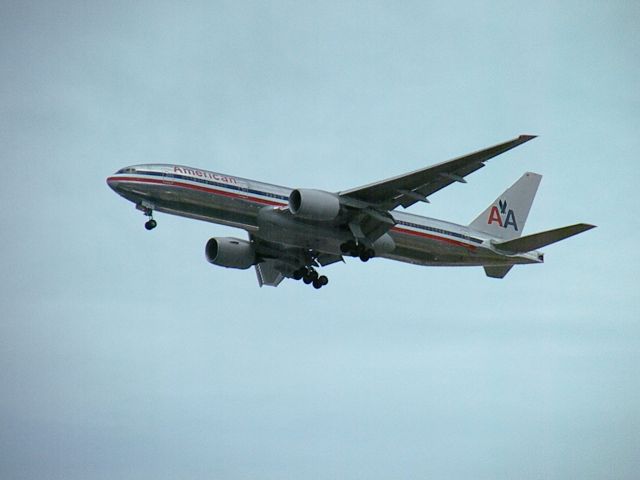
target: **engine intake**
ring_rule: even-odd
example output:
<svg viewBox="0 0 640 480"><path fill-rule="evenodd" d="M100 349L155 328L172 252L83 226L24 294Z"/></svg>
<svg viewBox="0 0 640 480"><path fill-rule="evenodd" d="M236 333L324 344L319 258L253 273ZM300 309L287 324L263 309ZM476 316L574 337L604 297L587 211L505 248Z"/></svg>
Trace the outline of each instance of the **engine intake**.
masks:
<svg viewBox="0 0 640 480"><path fill-rule="evenodd" d="M291 192L289 199L289 208L293 215L310 220L325 221L333 220L340 214L340 201L338 196L332 193L324 191L311 189L296 189Z"/></svg>
<svg viewBox="0 0 640 480"><path fill-rule="evenodd" d="M252 243L248 241L229 237L216 238L214 237L207 242L205 249L205 254L208 262L222 267L240 269L246 269L256 264L256 258L255 249Z"/></svg>

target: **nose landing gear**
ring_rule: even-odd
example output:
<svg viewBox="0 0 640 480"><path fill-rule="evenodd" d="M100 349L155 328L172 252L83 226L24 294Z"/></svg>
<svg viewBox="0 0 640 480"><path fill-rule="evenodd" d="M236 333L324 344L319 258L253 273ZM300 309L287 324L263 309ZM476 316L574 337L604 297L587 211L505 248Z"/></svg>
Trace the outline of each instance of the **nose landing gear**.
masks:
<svg viewBox="0 0 640 480"><path fill-rule="evenodd" d="M141 210L149 219L145 222L144 227L145 225L146 230L152 230L157 227L157 223L153 218L153 209L147 206L143 205L136 205L137 209Z"/></svg>
<svg viewBox="0 0 640 480"><path fill-rule="evenodd" d="M157 227L157 222L153 219L151 219L146 222L145 223L145 227L147 230L151 230Z"/></svg>

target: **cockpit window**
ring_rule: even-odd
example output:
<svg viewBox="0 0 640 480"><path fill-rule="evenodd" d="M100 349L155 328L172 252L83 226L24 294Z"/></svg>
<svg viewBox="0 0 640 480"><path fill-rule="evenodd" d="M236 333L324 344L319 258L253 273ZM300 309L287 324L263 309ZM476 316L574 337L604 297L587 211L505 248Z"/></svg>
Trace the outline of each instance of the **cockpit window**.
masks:
<svg viewBox="0 0 640 480"><path fill-rule="evenodd" d="M116 172L118 174L124 174L131 173L135 173L135 169L131 167L125 167L127 168L123 168Z"/></svg>

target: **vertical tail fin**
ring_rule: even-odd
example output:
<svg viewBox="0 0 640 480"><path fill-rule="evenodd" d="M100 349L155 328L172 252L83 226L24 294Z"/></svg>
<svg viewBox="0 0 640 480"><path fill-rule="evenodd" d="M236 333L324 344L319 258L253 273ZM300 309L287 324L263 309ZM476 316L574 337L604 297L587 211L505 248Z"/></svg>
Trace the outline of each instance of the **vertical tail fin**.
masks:
<svg viewBox="0 0 640 480"><path fill-rule="evenodd" d="M542 177L541 175L531 172L527 172L498 198L469 225L470 228L503 240L510 240L520 237Z"/></svg>

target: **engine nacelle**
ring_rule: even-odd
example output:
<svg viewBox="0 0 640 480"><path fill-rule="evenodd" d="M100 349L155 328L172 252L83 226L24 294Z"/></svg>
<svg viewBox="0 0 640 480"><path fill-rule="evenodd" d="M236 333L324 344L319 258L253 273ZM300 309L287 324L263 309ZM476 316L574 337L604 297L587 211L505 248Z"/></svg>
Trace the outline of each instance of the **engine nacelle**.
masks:
<svg viewBox="0 0 640 480"><path fill-rule="evenodd" d="M252 243L248 241L229 237L211 238L207 243L205 249L205 254L208 262L222 267L240 269L246 269L256 264L256 258L255 249Z"/></svg>
<svg viewBox="0 0 640 480"><path fill-rule="evenodd" d="M376 254L377 255L385 253L387 254L393 252L395 249L395 243L391 236L387 232L380 237L373 243L373 248Z"/></svg>
<svg viewBox="0 0 640 480"><path fill-rule="evenodd" d="M340 201L338 196L332 193L324 191L311 189L296 189L291 192L289 199L289 210L296 216L307 219L321 221L329 221L335 219L340 212Z"/></svg>

